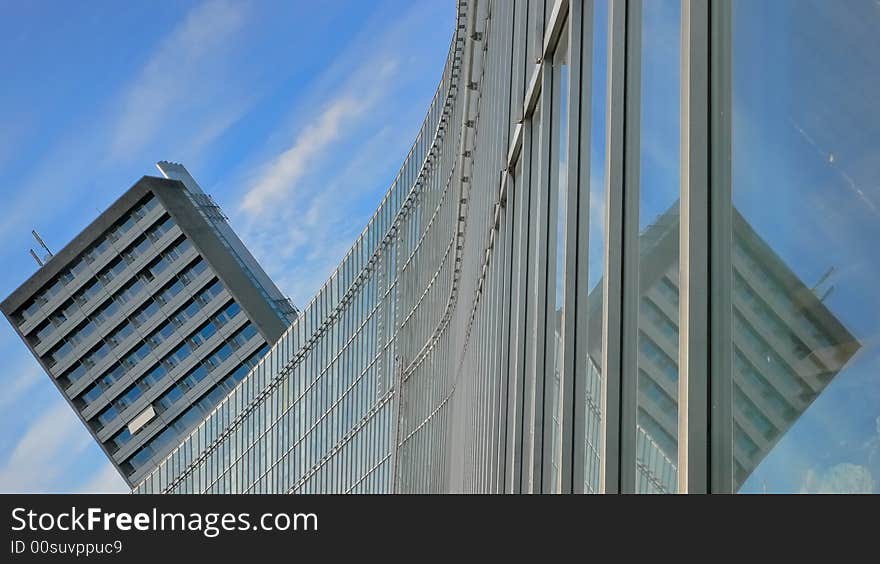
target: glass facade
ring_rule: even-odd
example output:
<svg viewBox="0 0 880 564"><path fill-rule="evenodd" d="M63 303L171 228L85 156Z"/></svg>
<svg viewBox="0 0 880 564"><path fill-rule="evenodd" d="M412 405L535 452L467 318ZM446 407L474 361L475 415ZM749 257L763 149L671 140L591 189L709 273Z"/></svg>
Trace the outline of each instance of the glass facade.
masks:
<svg viewBox="0 0 880 564"><path fill-rule="evenodd" d="M875 101L880 97L879 12L877 2L857 0L843 4L813 0L765 2L743 0L732 3L726 19L730 74L726 85L732 116L729 131L731 158L729 175L732 215L731 308L733 404L732 489L745 492L877 492L880 487L880 394L876 374L880 361L877 280L880 258L873 245L880 230L880 183L876 182L880 144L880 112Z"/></svg>
<svg viewBox="0 0 880 564"><path fill-rule="evenodd" d="M342 263L263 360L210 412L206 419L133 490L146 493L487 492L531 493L870 492L880 487L876 323L874 232L880 228L874 163L880 119L874 100L880 95L877 2L804 0L699 0L491 1L459 2L457 26L441 82L412 150L375 214Z"/></svg>

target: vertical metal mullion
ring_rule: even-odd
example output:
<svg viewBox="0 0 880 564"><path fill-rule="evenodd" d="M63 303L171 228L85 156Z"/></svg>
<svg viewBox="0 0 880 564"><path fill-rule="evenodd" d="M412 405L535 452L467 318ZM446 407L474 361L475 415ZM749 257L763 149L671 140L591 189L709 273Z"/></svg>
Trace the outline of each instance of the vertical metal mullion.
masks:
<svg viewBox="0 0 880 564"><path fill-rule="evenodd" d="M524 492L524 455L526 443L525 409L526 339L528 312L526 306L526 297L528 293L529 251L529 240L528 219L531 213L530 175L529 162L531 147L531 131L525 115L519 113L519 108L524 108L523 101L530 78L529 72L533 67L528 47L529 20L532 12L529 0L525 0L519 5L521 15L516 29L521 40L513 43L518 46L514 52L515 63L521 61L521 90L512 101L512 107L517 111L522 138L518 161L510 171L513 180L513 195L517 198L515 226L517 268L516 273L516 293L514 299L515 315L515 326L512 332L512 383L511 412L509 416L511 447L510 451L511 479L510 493L520 493ZM520 170L520 183L516 182L516 168Z"/></svg>
<svg viewBox="0 0 880 564"><path fill-rule="evenodd" d="M534 439L533 446L533 493L546 492L544 474L545 442L545 433L549 433L546 408L547 386L553 379L547 373L547 344L548 338L547 323L551 300L551 292L555 293L555 288L548 288L549 270L556 267L549 262L549 245L555 241L550 232L550 219L554 211L554 191L550 189L552 172L551 149L553 133L552 97L553 68L552 61L544 61L541 81L540 114L541 118L538 151L538 196L534 227L537 238L534 262L536 269L534 298L534 327L535 361L533 366L535 387L533 410Z"/></svg>
<svg viewBox="0 0 880 564"><path fill-rule="evenodd" d="M526 264L523 291L521 296L523 312L521 343L523 350L523 362L520 376L522 380L522 389L521 458L522 462L521 477L521 493L532 493L533 465L534 424L533 407L535 392L533 365L535 361L534 313L532 310L536 262L533 257L536 235L532 226L534 217L537 212L537 194L539 190L535 182L533 169L539 166L538 160L535 156L537 143L535 137L536 133L532 113L525 124L523 139L524 147L521 158L523 169L522 183L526 191L527 204L523 212L522 228L525 233L523 256Z"/></svg>
<svg viewBox="0 0 880 564"><path fill-rule="evenodd" d="M528 453L530 448L529 405L531 398L528 374L529 349L531 340L528 338L531 318L528 306L528 297L532 291L530 280L533 267L530 257L532 242L530 223L533 211L533 203L534 197L531 184L532 130L531 124L526 120L523 130L523 146L518 167L522 167L520 185L516 189L520 191L519 230L520 228L519 257L520 274L518 298L517 343L517 357L516 370L518 397L516 402L518 435L515 445L515 470L517 493L528 493L527 485L531 472L527 470Z"/></svg>
<svg viewBox="0 0 880 564"><path fill-rule="evenodd" d="M642 37L642 0L627 0L626 27L624 109L624 134L622 250L621 342L620 455L620 493L634 493L636 489L636 453L638 394L638 309L640 293L639 272L639 216L640 186L641 43Z"/></svg>
<svg viewBox="0 0 880 564"><path fill-rule="evenodd" d="M642 0L627 0L626 7L625 79L623 102L624 108L622 210L622 229L621 293L620 307L621 315L620 358L620 493L632 493L636 492L636 451L638 395L638 343L639 265L640 135L641 54Z"/></svg>
<svg viewBox="0 0 880 564"><path fill-rule="evenodd" d="M521 439L522 389L521 368L523 359L522 334L522 281L523 277L522 250L522 208L524 204L522 187L515 182L516 176L513 171L508 171L508 200L512 202L511 215L511 258L516 268L511 271L510 321L508 374L508 395L506 473L507 482L506 493L520 493L522 443ZM521 162L516 166L522 166Z"/></svg>
<svg viewBox="0 0 880 564"><path fill-rule="evenodd" d="M733 479L732 347L732 213L732 110L731 1L719 0L711 4L709 16L710 36L708 40L710 89L709 96L709 141L710 145L709 228L710 303L709 308L711 410L709 440L710 491L714 493L733 493Z"/></svg>
<svg viewBox="0 0 880 564"><path fill-rule="evenodd" d="M567 317L565 333L572 332L571 341L566 340L564 367L571 383L565 385L564 414L571 414L563 428L563 487L574 493L584 493L586 446L586 403L588 374L589 268L591 138L593 19L593 0L585 0L571 3L569 17L571 49L570 74L571 93L569 141L569 201L577 203L569 206L567 242L574 241L574 252L567 255L566 276L573 271L574 283L566 286L566 310L573 313ZM570 459L566 461L565 452L570 452Z"/></svg>
<svg viewBox="0 0 880 564"><path fill-rule="evenodd" d="M567 194L564 253L565 261L564 267L563 322L561 329L563 339L560 384L560 411L562 420L560 474L560 493L573 493L573 462L575 458L575 391L578 377L576 357L578 353L577 340L586 334L577 332L577 297L585 293L580 290L582 277L579 247L578 236L579 228L588 227L588 216L581 216L579 172L581 159L580 129L582 106L582 90L590 91L590 84L583 81L581 68L583 35L582 30L583 6L582 2L570 2L567 27L569 51L568 109L567 150L566 184ZM585 225L580 225L582 219Z"/></svg>
<svg viewBox="0 0 880 564"><path fill-rule="evenodd" d="M678 491L684 493L708 493L709 345L705 335L709 334L709 204L708 122L709 94L708 76L709 6L705 0L683 0L681 15L681 104L680 237L680 279L678 457Z"/></svg>
<svg viewBox="0 0 880 564"><path fill-rule="evenodd" d="M604 374L601 403L603 440L601 452L600 491L604 493L618 493L620 489L620 473L621 357L620 353L622 324L621 319L623 240L624 133L626 20L627 0L609 2L609 24L606 142L606 186L605 235L606 243L604 260L606 273L603 279L603 306L602 323L603 339L601 367Z"/></svg>
<svg viewBox="0 0 880 564"><path fill-rule="evenodd" d="M505 389L505 403L503 419L503 425L500 430L503 443L501 484L499 491L506 493L513 493L513 471L510 459L513 433L511 422L515 420L514 399L519 395L515 393L516 379L512 378L514 363L514 349L511 345L515 342L514 293L515 289L516 239L517 195L513 172L508 168L510 163L504 162L505 168L502 173L505 190L506 217L505 226L509 240L506 251L508 257L505 323L506 327L504 336L506 349L504 369ZM509 92L508 97L508 119L512 123L507 136L510 145L514 140L521 102L516 94L518 72L518 66L516 42L518 23L517 16L521 0L513 0L509 7L511 12Z"/></svg>

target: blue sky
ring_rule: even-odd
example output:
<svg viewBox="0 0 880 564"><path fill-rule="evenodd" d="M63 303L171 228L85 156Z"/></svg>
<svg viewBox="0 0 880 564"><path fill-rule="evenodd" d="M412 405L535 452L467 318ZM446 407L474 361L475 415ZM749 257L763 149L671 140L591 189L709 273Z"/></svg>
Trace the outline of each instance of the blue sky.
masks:
<svg viewBox="0 0 880 564"><path fill-rule="evenodd" d="M831 267L835 270L819 291L834 288L822 302L859 342L859 349L744 484L743 491L880 491L880 387L877 379L880 362L880 300L876 289L880 268L876 247L880 232L880 184L877 180L880 119L876 101L880 95L880 40L876 32L880 17L880 3L873 0L854 0L842 11L834 3L800 0L773 2L741 1L734 8L733 124L734 204L778 255L809 286L814 286Z"/></svg>
<svg viewBox="0 0 880 564"><path fill-rule="evenodd" d="M72 4L43 1L4 4L0 32L0 200L4 203L0 226L0 295L6 296L37 269L27 251L34 246L29 230L36 228L53 250L61 247L143 175L158 175L153 163L162 159L183 162L204 188L220 203L234 227L278 284L299 305L306 303L361 231L408 150L436 88L452 34L455 8L452 0L289 2L211 0L204 2L93 2ZM4 322L0 326L0 356L3 360L0 406L0 491L67 492L128 490L10 327Z"/></svg>

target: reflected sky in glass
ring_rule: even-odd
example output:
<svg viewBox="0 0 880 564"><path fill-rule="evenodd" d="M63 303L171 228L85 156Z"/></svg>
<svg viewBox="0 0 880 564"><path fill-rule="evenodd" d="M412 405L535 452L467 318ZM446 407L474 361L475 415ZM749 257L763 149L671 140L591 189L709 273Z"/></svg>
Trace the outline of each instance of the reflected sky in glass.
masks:
<svg viewBox="0 0 880 564"><path fill-rule="evenodd" d="M880 298L877 286L880 275L880 118L877 105L880 93L880 2L857 0L845 3L814 0L739 0L733 3L733 196L736 209L818 300L854 338L855 355L843 357L844 364L744 482L741 492L877 491L880 474ZM809 353L822 354L816 344Z"/></svg>

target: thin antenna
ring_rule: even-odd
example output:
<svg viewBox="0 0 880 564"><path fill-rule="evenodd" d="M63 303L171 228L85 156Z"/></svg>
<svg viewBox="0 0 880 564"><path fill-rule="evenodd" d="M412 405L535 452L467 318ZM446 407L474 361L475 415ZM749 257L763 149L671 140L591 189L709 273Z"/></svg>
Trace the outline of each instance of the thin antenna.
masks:
<svg viewBox="0 0 880 564"><path fill-rule="evenodd" d="M817 292L820 286L827 281L836 270L836 266L832 266L825 271L825 272L815 284L812 289L814 293Z"/></svg>
<svg viewBox="0 0 880 564"><path fill-rule="evenodd" d="M44 264L40 259L37 254L33 249L29 249L29 251L31 255L38 265L40 267L44 266Z"/></svg>
<svg viewBox="0 0 880 564"><path fill-rule="evenodd" d="M36 230L32 230L32 234L35 239L42 248L46 251L47 255L47 259L54 256Z"/></svg>

